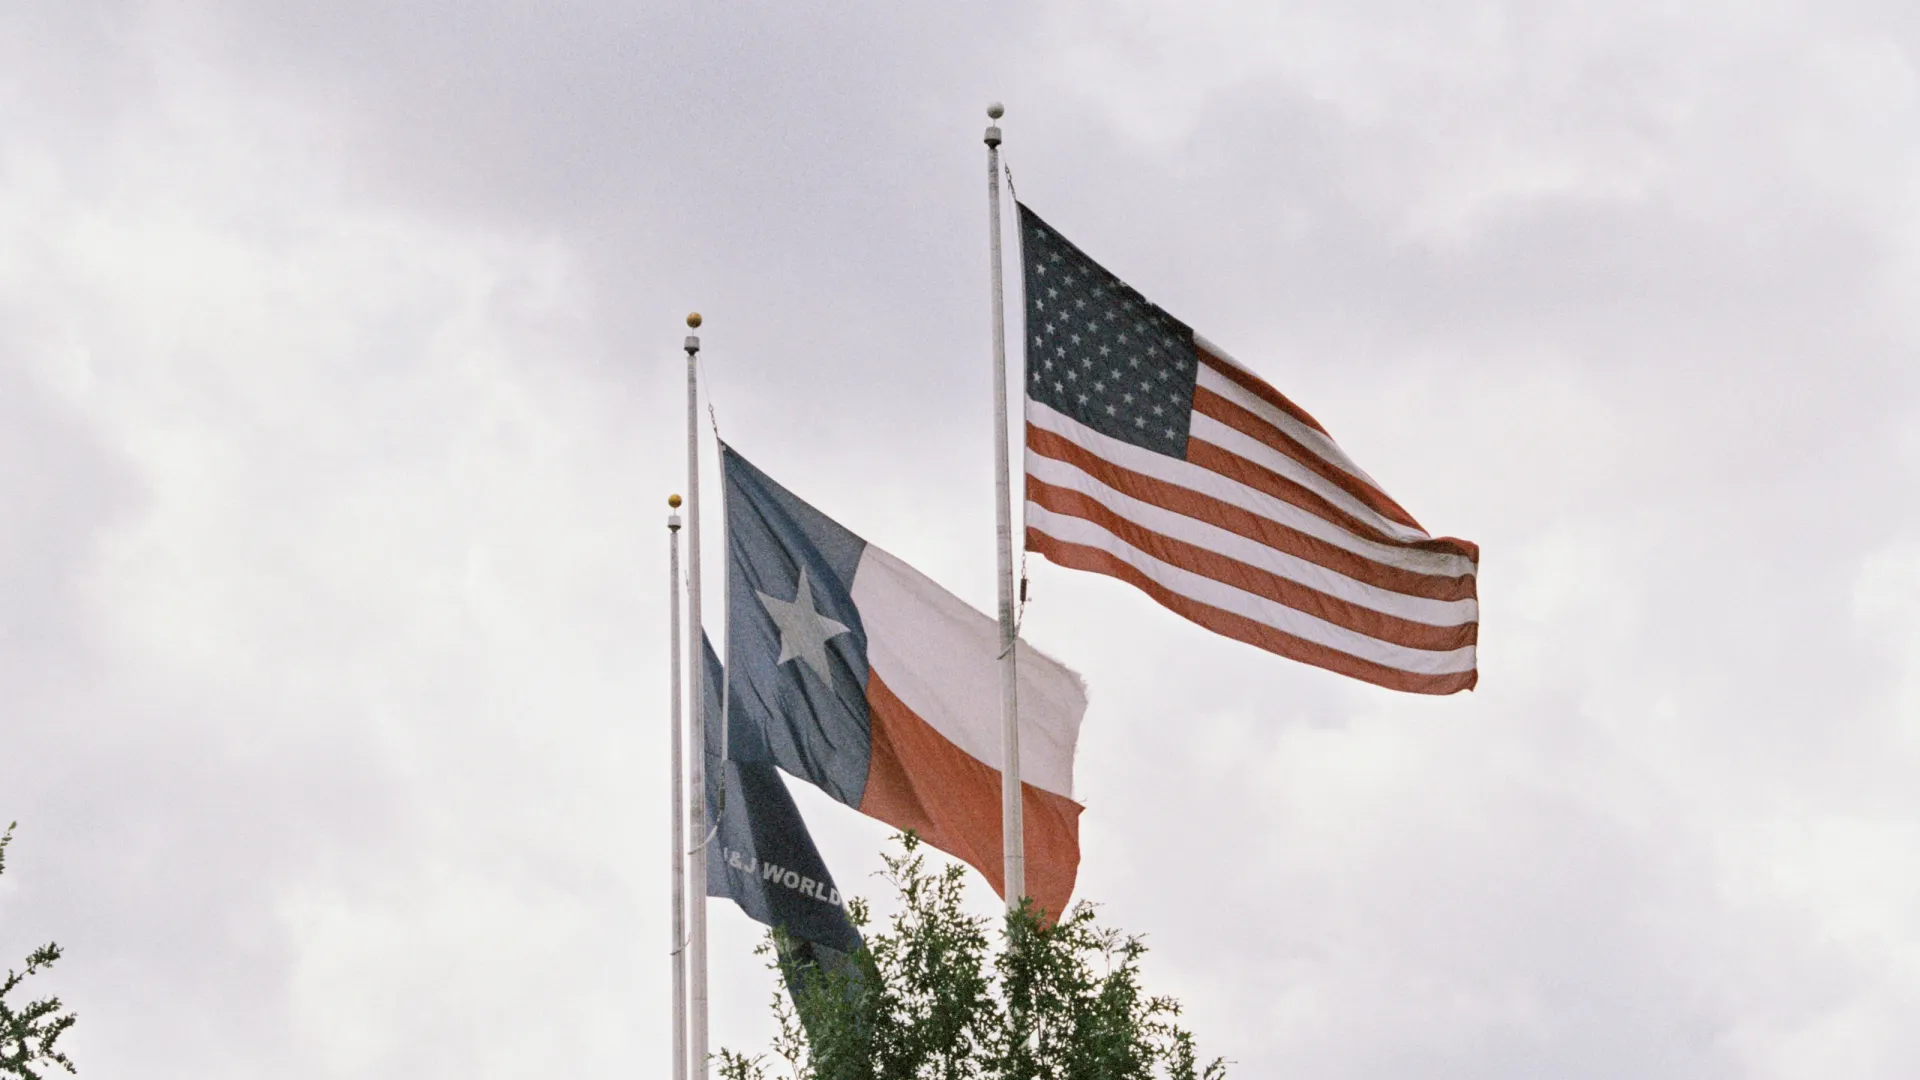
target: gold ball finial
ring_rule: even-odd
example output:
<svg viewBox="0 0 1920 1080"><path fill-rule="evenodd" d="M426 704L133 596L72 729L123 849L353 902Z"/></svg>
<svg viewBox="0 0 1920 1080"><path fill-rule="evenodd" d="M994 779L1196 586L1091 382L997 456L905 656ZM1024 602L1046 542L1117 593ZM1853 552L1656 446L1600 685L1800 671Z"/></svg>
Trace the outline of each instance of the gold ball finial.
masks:
<svg viewBox="0 0 1920 1080"><path fill-rule="evenodd" d="M696 329L702 325L702 318L699 313L695 312L689 314L686 318L686 323L688 327Z"/></svg>
<svg viewBox="0 0 1920 1080"><path fill-rule="evenodd" d="M678 493L670 494L667 501L670 508L677 509L682 505L682 498Z"/></svg>
<svg viewBox="0 0 1920 1080"><path fill-rule="evenodd" d="M1005 111L1003 104L999 102L993 102L987 106L987 114L990 119L997 120L1003 116Z"/></svg>

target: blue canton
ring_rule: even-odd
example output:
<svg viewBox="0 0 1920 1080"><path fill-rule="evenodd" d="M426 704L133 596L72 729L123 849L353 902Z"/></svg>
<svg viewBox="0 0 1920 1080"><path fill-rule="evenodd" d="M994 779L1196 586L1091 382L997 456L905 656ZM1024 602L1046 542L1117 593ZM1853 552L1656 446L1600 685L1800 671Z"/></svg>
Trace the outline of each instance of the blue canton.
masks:
<svg viewBox="0 0 1920 1080"><path fill-rule="evenodd" d="M1198 364L1191 330L1098 265L1023 205L1019 207L1027 310L1027 396L1105 435L1173 457L1185 458Z"/></svg>

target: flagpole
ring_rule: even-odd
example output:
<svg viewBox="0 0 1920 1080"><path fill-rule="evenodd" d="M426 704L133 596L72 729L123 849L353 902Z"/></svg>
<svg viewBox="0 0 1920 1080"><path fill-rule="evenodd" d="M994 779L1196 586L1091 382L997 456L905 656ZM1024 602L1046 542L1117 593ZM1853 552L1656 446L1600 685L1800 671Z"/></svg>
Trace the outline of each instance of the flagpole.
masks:
<svg viewBox="0 0 1920 1080"><path fill-rule="evenodd" d="M672 935L672 991L673 995L672 1080L687 1080L687 988L684 799L682 731L682 642L679 598L680 576L680 495L669 496L670 513L666 522L670 535L670 585L671 697L670 712Z"/></svg>
<svg viewBox="0 0 1920 1080"><path fill-rule="evenodd" d="M1017 660L1013 570L1006 354L1003 286L999 148L1002 136L996 121L1005 113L1002 104L989 104L987 113L991 121L984 134L988 160L995 424L996 510L998 576L998 609L1001 645L1003 766L1002 811L1005 898L1009 911L1015 910L1026 893L1021 779L1020 775Z"/></svg>
<svg viewBox="0 0 1920 1080"><path fill-rule="evenodd" d="M691 644L690 715L689 819L691 836L697 841L690 854L697 855L696 872L691 875L687 947L690 985L688 1062L693 1080L706 1080L708 1073L708 1011L706 895L707 845L710 839L706 810L705 749L705 718L703 714L707 677L701 609L698 392L697 360L701 342L697 334L688 333L683 346L687 356L687 435L688 473L687 496L689 640ZM691 331L701 326L701 317L695 313L687 315L686 324Z"/></svg>

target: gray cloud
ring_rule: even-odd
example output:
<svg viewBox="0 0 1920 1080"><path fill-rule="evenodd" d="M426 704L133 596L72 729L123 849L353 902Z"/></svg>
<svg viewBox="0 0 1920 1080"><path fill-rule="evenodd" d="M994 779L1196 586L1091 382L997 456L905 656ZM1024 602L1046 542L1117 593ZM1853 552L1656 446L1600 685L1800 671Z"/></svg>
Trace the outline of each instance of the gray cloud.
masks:
<svg viewBox="0 0 1920 1080"><path fill-rule="evenodd" d="M657 500L682 484L680 315L705 311L709 384L726 434L818 505L984 606L992 592L981 104L1001 96L1019 193L1098 257L1297 397L1426 524L1484 546L1482 688L1447 701L1399 699L1210 638L1114 583L1034 563L1030 636L1086 674L1093 694L1078 777L1087 810L1082 893L1152 940L1151 975L1185 998L1202 1044L1253 1076L1905 1077L1916 1068L1915 702L1916 432L1913 25L1876 6L1624 5L1602 19L1569 5L1051 5L955 11L733 7L29 4L0 15L0 731L0 816L23 820L0 905L0 949L63 941L59 988L86 1016L72 1047L87 1070L190 1076L610 1075L664 1066L664 555ZM715 1032L736 1047L764 1038L766 993L745 920L715 909ZM840 880L862 889L883 829L798 791Z"/></svg>

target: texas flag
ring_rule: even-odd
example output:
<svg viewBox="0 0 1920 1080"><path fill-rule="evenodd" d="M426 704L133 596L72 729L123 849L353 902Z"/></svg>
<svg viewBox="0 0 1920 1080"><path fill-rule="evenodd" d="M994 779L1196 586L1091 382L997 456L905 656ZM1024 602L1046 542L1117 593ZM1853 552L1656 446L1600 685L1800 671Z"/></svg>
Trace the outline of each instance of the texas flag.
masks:
<svg viewBox="0 0 1920 1080"><path fill-rule="evenodd" d="M764 732L777 765L852 806L977 867L1003 896L999 639L996 621L805 503L726 446L722 446L729 574L728 643L729 710ZM1087 698L1080 678L1062 665L1023 643L1019 645L1020 761L1028 895L1055 918L1065 910L1077 873L1079 805L1072 798L1073 757Z"/></svg>

